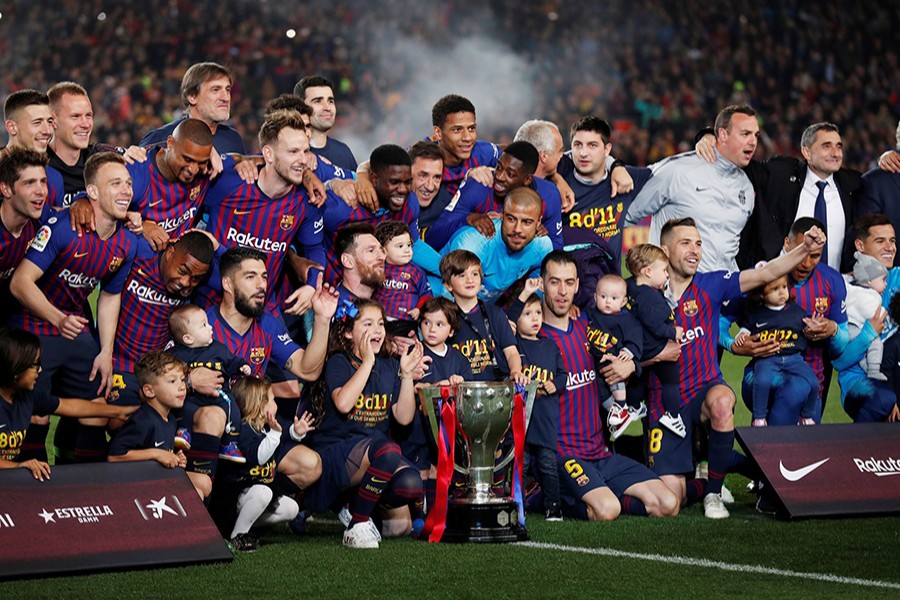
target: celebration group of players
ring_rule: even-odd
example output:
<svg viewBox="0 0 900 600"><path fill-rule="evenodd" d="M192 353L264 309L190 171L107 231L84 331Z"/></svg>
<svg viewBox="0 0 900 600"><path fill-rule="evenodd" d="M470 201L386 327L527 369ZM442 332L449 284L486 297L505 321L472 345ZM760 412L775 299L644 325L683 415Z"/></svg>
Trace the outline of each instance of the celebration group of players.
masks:
<svg viewBox="0 0 900 600"><path fill-rule="evenodd" d="M12 93L3 104L9 144L0 157L0 468L25 467L40 481L51 476L46 451L50 414L61 416L53 441L56 463L149 460L185 470L222 531L236 550L252 551L260 544L255 527L286 522L299 533L309 512L334 510L345 527L344 546L377 549L383 536L422 535L435 494L436 445L417 401L417 386L503 380L539 384L526 439L533 480L527 501L548 519L612 520L622 514L668 517L699 501L707 518L728 518L725 473L743 466L733 452L735 392L722 377L719 348L751 357L742 392L756 426L817 424L821 417L833 367L838 369L844 408L855 421L897 420L895 322L900 320L894 225L897 156L892 151L866 176L843 169L841 133L833 123L812 124L801 140L802 159L753 160L760 125L750 106L725 107L710 130L698 132L696 149L642 169L613 161L610 126L601 117L587 116L571 125L568 152L557 125L537 119L524 123L506 148L477 139L476 107L458 94L439 98L432 109L433 130L408 149L385 143L359 164L348 147L330 135L336 114L333 84L311 75L266 106L257 155L249 154L229 121L232 74L214 62L188 68L182 82L183 116L126 149L93 142L89 92L74 82ZM635 245L624 258L631 277L621 278L623 229L651 215L651 243ZM629 452L621 435L634 422L643 421L643 448ZM506 476L497 474L496 492L509 490ZM465 482L455 480L449 493L464 493Z"/></svg>

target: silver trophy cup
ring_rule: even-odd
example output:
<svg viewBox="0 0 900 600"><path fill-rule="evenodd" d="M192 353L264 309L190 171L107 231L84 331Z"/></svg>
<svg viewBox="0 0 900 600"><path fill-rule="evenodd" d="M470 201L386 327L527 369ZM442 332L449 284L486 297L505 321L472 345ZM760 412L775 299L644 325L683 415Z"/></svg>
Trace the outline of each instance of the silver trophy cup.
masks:
<svg viewBox="0 0 900 600"><path fill-rule="evenodd" d="M499 496L491 491L494 472L506 468L514 457L514 448L510 443L505 455L498 460L498 451L511 426L515 392L514 384L507 382L466 382L450 387L450 399L456 404L457 432L454 470L467 476L467 491L464 496L452 498L449 502L447 524L442 540L460 542L502 542L527 540L527 534L519 527L518 508L514 500L507 495ZM438 404L443 386L423 387L419 392L423 411L427 416L435 440L438 444L441 419ZM526 424L529 419L537 384L533 383L526 387L525 398Z"/></svg>

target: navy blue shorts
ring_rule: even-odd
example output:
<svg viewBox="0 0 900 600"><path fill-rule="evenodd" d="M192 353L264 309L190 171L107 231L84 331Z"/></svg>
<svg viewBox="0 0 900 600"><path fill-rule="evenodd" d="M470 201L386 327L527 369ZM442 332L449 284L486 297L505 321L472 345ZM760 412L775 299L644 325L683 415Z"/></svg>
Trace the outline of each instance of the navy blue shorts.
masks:
<svg viewBox="0 0 900 600"><path fill-rule="evenodd" d="M639 463L623 456L614 454L609 457L597 460L590 460L568 456L558 456L557 461L560 483L560 497L563 503L573 506L592 490L607 486L618 498L622 497L627 489L635 484L658 479L654 473Z"/></svg>
<svg viewBox="0 0 900 600"><path fill-rule="evenodd" d="M695 396L685 405L680 408L678 412L681 416L686 429L686 436L682 438L659 424L658 420L648 415L644 430L645 451L647 459L647 466L657 475L680 475L694 472L693 453L693 431L695 426L701 424L701 410L705 399L712 387L719 385L728 385L722 380L714 380L700 388Z"/></svg>
<svg viewBox="0 0 900 600"><path fill-rule="evenodd" d="M108 401L111 404L123 406L139 406L141 402L139 390L139 383L134 373L122 371L113 373L113 382L111 395Z"/></svg>
<svg viewBox="0 0 900 600"><path fill-rule="evenodd" d="M356 435L337 443L322 447L314 447L321 457L322 467L322 473L320 479L312 486L307 489L304 499L308 508L316 512L329 511L341 495L350 488L350 483L346 464L352 450L367 437Z"/></svg>
<svg viewBox="0 0 900 600"><path fill-rule="evenodd" d="M99 396L100 378L98 373L93 382L89 380L94 361L99 352L99 347L94 337L88 333L81 333L73 341L59 336L38 336L40 341L42 370L37 380L35 388L36 391L63 397L91 400Z"/></svg>

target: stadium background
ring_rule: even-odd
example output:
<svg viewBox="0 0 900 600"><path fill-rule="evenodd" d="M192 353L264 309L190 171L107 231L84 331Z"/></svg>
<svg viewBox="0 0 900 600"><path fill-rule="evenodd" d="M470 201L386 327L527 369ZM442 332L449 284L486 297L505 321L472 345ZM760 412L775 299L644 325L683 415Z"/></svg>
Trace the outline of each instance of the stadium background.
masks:
<svg viewBox="0 0 900 600"><path fill-rule="evenodd" d="M336 81L339 115L335 136L350 143L359 158L382 142L409 143L430 133L430 108L435 99L450 91L469 96L477 106L480 137L504 143L527 118L553 119L564 130L581 114L598 113L614 124L614 154L640 166L690 147L695 133L726 103L749 102L760 111L763 139L757 157L796 153L803 127L827 119L842 127L846 166L866 171L883 150L892 146L900 107L900 58L896 41L900 15L896 2L659 2L513 2L508 0L433 2L390 0L385 2L146 0L140 2L15 0L0 3L0 96L28 86L44 90L59 80L75 80L90 90L95 112L94 141L133 144L148 130L179 116L179 83L184 70L194 62L212 60L228 65L236 76L231 119L252 151L264 101L291 88L300 76L318 72ZM668 521L623 518L609 525L564 523L557 527L533 518L529 525L535 540L599 550L604 556L532 548L431 546L406 540L384 545L376 561L361 562L338 544L338 526L327 522L312 527L311 535L299 541L278 533L256 554L239 556L233 564L0 584L0 591L21 598L112 597L172 597L269 596L285 590L317 597L508 597L645 596L692 597L897 597L900 584L895 558L900 536L895 518L824 520L785 524L757 515L740 476L728 477L739 501L727 523L709 522L695 506ZM845 422L834 383L825 421ZM724 366L728 380L737 382L742 362L728 357ZM671 567L646 556L690 558L691 564ZM701 561L722 561L742 568L726 570ZM749 414L739 403L737 423L746 426ZM744 567L786 570L776 574Z"/></svg>

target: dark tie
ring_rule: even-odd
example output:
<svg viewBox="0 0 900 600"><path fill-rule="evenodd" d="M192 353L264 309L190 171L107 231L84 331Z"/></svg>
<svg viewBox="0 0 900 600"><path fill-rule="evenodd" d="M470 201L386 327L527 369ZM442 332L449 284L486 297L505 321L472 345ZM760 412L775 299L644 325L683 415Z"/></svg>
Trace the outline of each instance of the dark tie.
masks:
<svg viewBox="0 0 900 600"><path fill-rule="evenodd" d="M820 221L824 228L824 232L827 237L828 234L827 225L827 214L825 198L825 189L828 184L824 181L819 181L815 184L818 188L818 193L815 201L814 212L814 218ZM823 260L827 265L828 261L828 243L827 240L823 248Z"/></svg>

